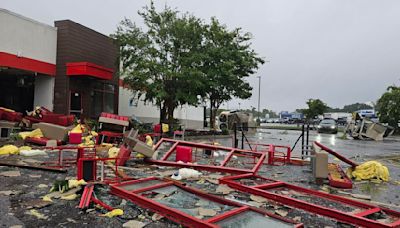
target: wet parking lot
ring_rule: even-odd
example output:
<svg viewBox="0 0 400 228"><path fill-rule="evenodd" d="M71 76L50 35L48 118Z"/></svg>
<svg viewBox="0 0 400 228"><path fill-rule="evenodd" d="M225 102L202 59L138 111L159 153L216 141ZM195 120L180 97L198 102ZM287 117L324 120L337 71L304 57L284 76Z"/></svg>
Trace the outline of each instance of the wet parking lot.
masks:
<svg viewBox="0 0 400 228"><path fill-rule="evenodd" d="M378 201L383 203L382 205L396 210L400 210L400 201L399 197L400 191L400 137L396 136L392 136L380 141L365 140L365 141L351 139L349 138L343 139L343 133L333 134L320 134L315 131L310 131L309 139L310 143L317 141L328 147L360 164L367 161L374 160L378 161L387 166L390 172L390 181L387 183L376 183L368 181L354 181L354 188L349 192L371 196L373 202ZM309 167L283 166L277 166L271 167L265 166L260 171L264 176L285 181L315 188L320 187L310 185L303 179L310 176ZM246 134L249 141L252 142L281 145L292 147L302 131L288 130L264 129L258 129L256 133L252 134ZM226 138L222 139L213 139L224 146L232 146L232 138ZM293 156L301 156L301 139L293 150ZM332 156L329 157L330 162L340 163L343 169L346 170L348 165L339 161ZM241 147L241 138L239 137L239 147ZM246 142L244 147L248 149Z"/></svg>

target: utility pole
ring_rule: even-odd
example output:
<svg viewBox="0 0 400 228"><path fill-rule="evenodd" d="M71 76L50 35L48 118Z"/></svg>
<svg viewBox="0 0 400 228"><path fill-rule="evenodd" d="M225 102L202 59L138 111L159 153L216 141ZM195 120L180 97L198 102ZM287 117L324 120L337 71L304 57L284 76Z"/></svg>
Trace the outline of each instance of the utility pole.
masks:
<svg viewBox="0 0 400 228"><path fill-rule="evenodd" d="M257 121L259 125L260 123L260 96L261 80L261 76L257 76L257 77L259 80L258 96L258 117Z"/></svg>

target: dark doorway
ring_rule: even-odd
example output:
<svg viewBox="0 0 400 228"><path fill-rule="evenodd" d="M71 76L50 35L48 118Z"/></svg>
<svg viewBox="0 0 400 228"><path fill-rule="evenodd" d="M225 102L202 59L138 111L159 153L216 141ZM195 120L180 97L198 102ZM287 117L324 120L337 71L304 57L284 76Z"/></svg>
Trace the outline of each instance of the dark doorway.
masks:
<svg viewBox="0 0 400 228"><path fill-rule="evenodd" d="M74 114L75 116L79 118L82 113L82 96L80 92L77 92L71 91L70 96L70 114Z"/></svg>
<svg viewBox="0 0 400 228"><path fill-rule="evenodd" d="M34 88L34 76L27 75L27 76L18 75L14 72L8 72L4 70L0 70L0 81L1 79L0 88L0 107L4 107L7 108L12 109L19 112L25 113L25 111L29 111L33 110Z"/></svg>

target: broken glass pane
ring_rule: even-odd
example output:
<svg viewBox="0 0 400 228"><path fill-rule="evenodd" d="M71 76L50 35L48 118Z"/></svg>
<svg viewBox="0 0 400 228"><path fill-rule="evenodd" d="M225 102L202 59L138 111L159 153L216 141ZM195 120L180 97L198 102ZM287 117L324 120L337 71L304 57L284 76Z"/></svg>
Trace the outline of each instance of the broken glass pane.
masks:
<svg viewBox="0 0 400 228"><path fill-rule="evenodd" d="M252 228L259 228L272 227L276 228L281 227L293 227L293 225L278 220L252 211L245 211L247 212L240 213L220 221L216 222L216 224L224 228L245 228L243 227Z"/></svg>
<svg viewBox="0 0 400 228"><path fill-rule="evenodd" d="M211 201L203 197L198 196L195 194L186 191L175 186L168 186L162 188L156 189L142 193L142 195L152 199L166 206L176 209L193 216L201 218L211 217L215 215L210 215L207 213L218 215L235 208L236 207L226 205ZM204 211L208 212L205 214L201 213Z"/></svg>
<svg viewBox="0 0 400 228"><path fill-rule="evenodd" d="M130 191L131 191L143 188L152 186L157 184L164 183L163 181L157 180L149 180L147 181L139 182L131 184L121 186L119 187L125 190Z"/></svg>
<svg viewBox="0 0 400 228"><path fill-rule="evenodd" d="M175 144L172 142L163 142L163 144L162 142L156 151L157 155L157 158L155 159L159 160L165 155L168 150L169 152L169 149Z"/></svg>

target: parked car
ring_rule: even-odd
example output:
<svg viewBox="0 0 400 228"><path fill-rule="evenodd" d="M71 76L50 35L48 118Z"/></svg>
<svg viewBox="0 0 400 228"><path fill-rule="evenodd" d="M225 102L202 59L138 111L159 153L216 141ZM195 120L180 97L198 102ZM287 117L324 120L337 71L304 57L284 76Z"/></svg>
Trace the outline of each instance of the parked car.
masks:
<svg viewBox="0 0 400 228"><path fill-rule="evenodd" d="M333 119L324 119L318 124L317 128L317 132L320 133L331 133L336 134L338 131L338 127L336 121Z"/></svg>

